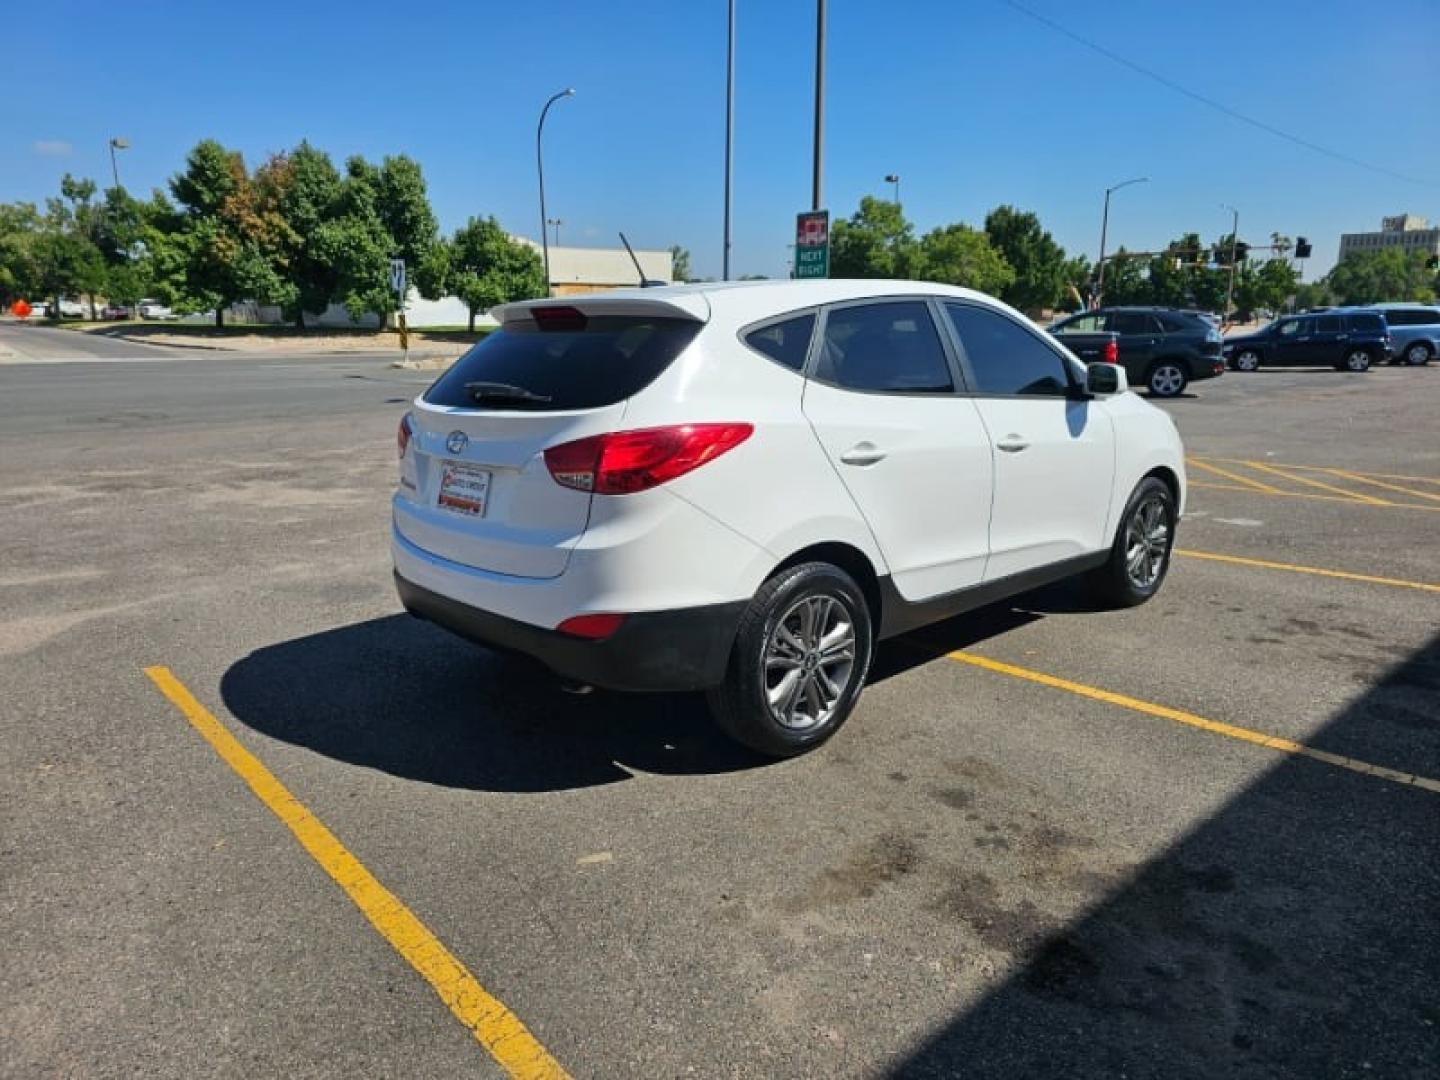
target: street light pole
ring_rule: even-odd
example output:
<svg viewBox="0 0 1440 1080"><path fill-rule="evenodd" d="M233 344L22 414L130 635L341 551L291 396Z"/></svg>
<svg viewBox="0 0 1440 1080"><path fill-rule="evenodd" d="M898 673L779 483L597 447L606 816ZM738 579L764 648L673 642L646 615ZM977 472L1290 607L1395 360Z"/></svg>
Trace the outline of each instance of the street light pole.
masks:
<svg viewBox="0 0 1440 1080"><path fill-rule="evenodd" d="M123 137L112 137L109 141L109 147L112 164L112 175L115 188L120 188L116 151L128 149L130 145L129 141Z"/></svg>
<svg viewBox="0 0 1440 1080"><path fill-rule="evenodd" d="M812 181L812 210L821 210L823 200L822 169L823 157L824 119L825 52L827 13L827 0L817 0L816 57Z"/></svg>
<svg viewBox="0 0 1440 1080"><path fill-rule="evenodd" d="M567 88L551 96L542 109L537 127L536 145L537 149L537 171L539 182L539 188L542 247L547 296L551 295L551 285L549 251L543 168L542 139L544 123L549 110L554 103L564 97L573 96L576 91L572 88Z"/></svg>
<svg viewBox="0 0 1440 1080"><path fill-rule="evenodd" d="M1229 319L1233 296L1236 270L1236 257L1238 234L1238 209L1227 204L1221 204L1221 209L1228 209L1232 211L1232 240L1230 254L1230 263L1224 312L1222 314L1222 322Z"/></svg>
<svg viewBox="0 0 1440 1080"><path fill-rule="evenodd" d="M1137 177L1122 182L1106 189L1105 194L1098 264L1098 277L1095 296L1095 303L1098 308L1103 301L1103 294L1105 267L1105 258L1108 228L1108 211L1111 195L1116 191L1133 184L1148 182L1149 177Z"/></svg>
<svg viewBox="0 0 1440 1080"><path fill-rule="evenodd" d="M555 231L554 238L554 243L556 247L560 246L560 226L564 223L562 219L548 219L548 224L553 227Z"/></svg>
<svg viewBox="0 0 1440 1080"><path fill-rule="evenodd" d="M722 280L730 280L730 260L731 250L734 119L735 43L736 19L736 0L729 0L728 15L726 106L724 172L723 239L722 248Z"/></svg>
<svg viewBox="0 0 1440 1080"><path fill-rule="evenodd" d="M893 200L898 209L900 206L900 175L892 173L885 176L885 181L893 185Z"/></svg>

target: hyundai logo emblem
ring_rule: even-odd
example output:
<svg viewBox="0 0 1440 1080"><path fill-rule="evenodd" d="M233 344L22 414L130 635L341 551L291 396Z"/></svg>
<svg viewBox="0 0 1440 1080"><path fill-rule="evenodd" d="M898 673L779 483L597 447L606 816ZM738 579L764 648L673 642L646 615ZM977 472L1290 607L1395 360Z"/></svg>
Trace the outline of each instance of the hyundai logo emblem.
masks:
<svg viewBox="0 0 1440 1080"><path fill-rule="evenodd" d="M459 454L463 452L468 445L469 440L467 435L462 431L457 430L452 432L447 436L446 443L446 448L452 454Z"/></svg>

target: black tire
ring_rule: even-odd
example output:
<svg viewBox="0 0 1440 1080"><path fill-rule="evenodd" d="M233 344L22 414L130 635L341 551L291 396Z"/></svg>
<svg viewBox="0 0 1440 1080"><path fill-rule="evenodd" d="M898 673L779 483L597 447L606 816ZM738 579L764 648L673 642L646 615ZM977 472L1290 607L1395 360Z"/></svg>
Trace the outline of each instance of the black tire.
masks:
<svg viewBox="0 0 1440 1080"><path fill-rule="evenodd" d="M1427 342L1415 342L1407 347L1403 355L1403 362L1409 366L1427 366L1433 356L1433 350ZM1395 362L1402 362L1399 357Z"/></svg>
<svg viewBox="0 0 1440 1080"><path fill-rule="evenodd" d="M824 743L841 727L851 713L867 676L873 651L872 617L862 592L849 574L828 563L808 562L781 571L761 586L741 619L723 683L706 694L714 720L731 738L768 757L792 757ZM782 620L788 629L805 601L812 601L834 613L824 600L837 602L853 636L853 654L841 684L830 678L839 671L842 661L831 661L830 668L817 662L818 650L795 653L801 657L794 669L767 666L767 658L787 662L774 652L791 648L779 634ZM782 723L770 699L793 673L804 688L808 679L824 679L839 687L833 706L823 711L823 717L809 726ZM808 698L809 688L802 689L788 711L801 707L801 697L813 702L816 717L822 717L819 701L825 692L821 681L814 681L814 699Z"/></svg>
<svg viewBox="0 0 1440 1080"><path fill-rule="evenodd" d="M1257 371L1263 359L1262 355L1258 350L1246 348L1239 351L1231 362L1232 369L1241 372L1252 372Z"/></svg>
<svg viewBox="0 0 1440 1080"><path fill-rule="evenodd" d="M1162 359L1153 363L1146 375L1147 389L1152 396L1162 398L1176 397L1183 393L1189 381L1189 375L1185 364L1182 360Z"/></svg>
<svg viewBox="0 0 1440 1080"><path fill-rule="evenodd" d="M1132 494L1121 517L1107 562L1091 574L1090 582L1095 599L1104 606L1119 608L1132 607L1145 603L1158 592L1168 572L1175 533L1176 513L1175 497L1168 485L1153 476L1141 481ZM1133 537L1131 526L1145 508L1158 502L1165 528L1163 548L1154 577L1148 584L1142 584L1132 575L1130 567Z"/></svg>
<svg viewBox="0 0 1440 1080"><path fill-rule="evenodd" d="M1368 371L1373 364L1374 358L1372 351L1363 347L1345 348L1335 366L1336 370L1341 372L1360 373Z"/></svg>

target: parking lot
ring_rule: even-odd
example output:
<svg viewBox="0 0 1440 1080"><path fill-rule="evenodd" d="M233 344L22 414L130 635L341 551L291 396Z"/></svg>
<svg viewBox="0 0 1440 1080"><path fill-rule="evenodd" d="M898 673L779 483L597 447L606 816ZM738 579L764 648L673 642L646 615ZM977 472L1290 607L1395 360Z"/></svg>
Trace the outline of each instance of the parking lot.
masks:
<svg viewBox="0 0 1440 1080"><path fill-rule="evenodd" d="M574 695L401 613L390 579L388 541L397 416L432 376L392 369L383 356L250 358L139 349L87 360L31 335L17 361L0 366L0 786L0 914L9 939L0 968L0 1074L7 1076L737 1076L1434 1077L1440 1051L1440 448L1440 368L1231 373L1168 403L1190 451L1190 500L1169 582L1154 602L1127 612L1094 612L1071 587L1050 588L884 645L856 716L816 754L778 764L748 756L714 731L698 699Z"/></svg>

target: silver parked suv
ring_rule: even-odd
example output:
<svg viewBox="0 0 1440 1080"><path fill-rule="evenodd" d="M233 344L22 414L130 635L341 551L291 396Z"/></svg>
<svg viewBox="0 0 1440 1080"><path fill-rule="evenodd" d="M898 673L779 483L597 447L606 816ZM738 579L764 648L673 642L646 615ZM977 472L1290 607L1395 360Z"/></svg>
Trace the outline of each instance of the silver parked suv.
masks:
<svg viewBox="0 0 1440 1080"><path fill-rule="evenodd" d="M1414 366L1424 366L1440 354L1440 306L1408 303L1402 304L1373 304L1371 308L1384 316L1392 337L1391 363L1404 363Z"/></svg>

